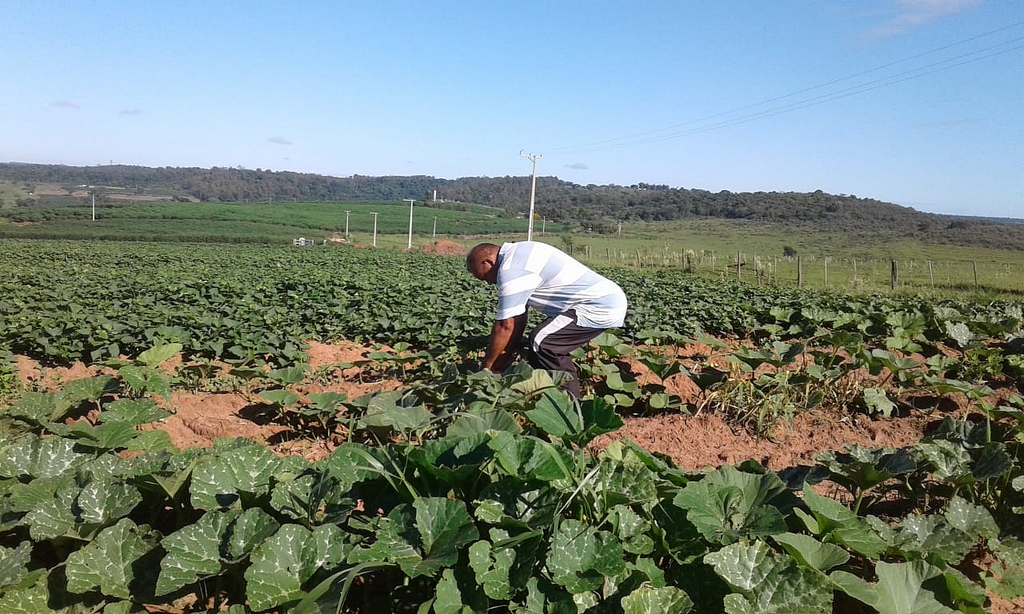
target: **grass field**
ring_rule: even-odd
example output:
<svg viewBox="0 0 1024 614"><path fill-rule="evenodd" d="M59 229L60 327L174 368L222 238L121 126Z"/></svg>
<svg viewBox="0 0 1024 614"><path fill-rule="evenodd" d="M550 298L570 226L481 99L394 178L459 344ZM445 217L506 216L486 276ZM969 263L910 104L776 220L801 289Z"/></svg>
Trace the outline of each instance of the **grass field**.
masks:
<svg viewBox="0 0 1024 614"><path fill-rule="evenodd" d="M0 236L28 238L79 238L84 239L280 243L302 236L319 240L345 234L346 226L354 242L372 243L375 212L378 235L407 234L409 225L409 206L405 203L265 203L233 204L189 203L123 203L98 205L93 222L91 202L72 206L25 208L3 212L9 222L0 224ZM500 210L476 205L451 205L427 207L414 204L413 233L420 236L438 234L485 234L526 231L526 221L499 217Z"/></svg>
<svg viewBox="0 0 1024 614"><path fill-rule="evenodd" d="M1019 296L1024 294L1024 252L928 244L896 236L882 237L795 231L737 220L706 219L682 222L622 224L621 234L596 234L581 228L537 220L534 237L562 248L585 262L617 266L685 268L708 277L737 278L753 283L826 288L842 293L892 292L892 262L896 260L898 292L961 293ZM0 237L23 238L286 244L301 236L320 242L328 238L345 238L347 218L348 242L366 245L374 244L374 212L377 216L376 246L403 250L408 244L409 208L407 203L264 203L233 204L195 203L99 203L94 222L90 203L69 206L6 208L0 216ZM469 246L485 237L494 242L525 238L527 220L502 218L499 210L485 206L448 203L432 207L416 204L413 211L413 247L443 238ZM16 185L4 188L13 195Z"/></svg>

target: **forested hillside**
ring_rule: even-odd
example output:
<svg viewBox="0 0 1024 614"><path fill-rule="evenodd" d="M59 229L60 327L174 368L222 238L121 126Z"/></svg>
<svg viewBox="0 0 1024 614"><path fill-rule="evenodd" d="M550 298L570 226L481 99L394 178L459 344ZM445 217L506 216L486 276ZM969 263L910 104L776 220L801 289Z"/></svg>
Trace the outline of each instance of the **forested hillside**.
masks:
<svg viewBox="0 0 1024 614"><path fill-rule="evenodd" d="M912 238L930 242L1024 250L1024 222L936 215L868 198L823 193L769 192L739 193L642 184L628 186L575 184L552 177L537 177L536 212L549 220L579 223L596 232L612 232L619 221L665 221L712 217L762 222L811 231L841 232L853 238L867 234ZM499 208L509 217L525 215L530 195L530 177L472 177L445 179L428 176L367 176L333 177L321 175L236 168L155 168L120 165L83 167L0 163L0 181L20 183L27 193L35 185L61 186L65 199L82 186L96 187L100 194L116 191L123 195L160 194L169 199L223 202L312 201L396 201L408 198L482 204ZM37 195L5 199L5 207L53 204L61 195Z"/></svg>

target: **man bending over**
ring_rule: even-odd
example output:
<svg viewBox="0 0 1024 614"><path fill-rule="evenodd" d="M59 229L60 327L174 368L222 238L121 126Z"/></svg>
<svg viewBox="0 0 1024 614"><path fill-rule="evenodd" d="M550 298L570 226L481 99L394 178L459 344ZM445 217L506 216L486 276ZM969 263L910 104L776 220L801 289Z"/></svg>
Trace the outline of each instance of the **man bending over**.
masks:
<svg viewBox="0 0 1024 614"><path fill-rule="evenodd" d="M572 378L562 387L577 399L580 395L578 371L569 354L607 329L623 325L627 306L626 296L617 284L593 271L565 253L547 244L538 242L518 242L499 245L487 243L476 245L466 257L467 270L476 278L498 287L498 306L488 345L482 363L483 368L500 372L511 363L527 322L527 307L533 307L548 317L530 333L528 363L535 368L565 371Z"/></svg>

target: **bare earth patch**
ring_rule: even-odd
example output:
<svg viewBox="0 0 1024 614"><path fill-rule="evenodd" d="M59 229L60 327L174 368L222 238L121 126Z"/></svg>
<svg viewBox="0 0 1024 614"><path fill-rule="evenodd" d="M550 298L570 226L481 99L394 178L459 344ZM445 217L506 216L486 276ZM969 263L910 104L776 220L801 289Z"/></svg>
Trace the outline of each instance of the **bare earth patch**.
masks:
<svg viewBox="0 0 1024 614"><path fill-rule="evenodd" d="M625 418L623 427L616 432L598 437L591 445L600 450L613 441L627 438L649 451L667 455L683 470L695 470L727 464L736 464L750 458L775 471L800 464L814 464L813 456L819 452L842 449L844 444L900 447L910 445L920 440L924 429L924 419L917 416L879 420L830 415L826 412L808 411L796 415L791 424L780 423L774 430L771 438L758 438L746 431L729 425L718 416L706 414L691 415L675 414Z"/></svg>
<svg viewBox="0 0 1024 614"><path fill-rule="evenodd" d="M617 439L627 438L648 450L669 456L681 469L694 470L753 459L774 470L801 464L812 464L815 453L841 449L844 444L902 447L920 441L928 419L918 411L907 417L876 419L821 410L796 413L791 422L777 424L769 438L760 438L712 413L689 414L675 413L624 418L624 425L619 431L599 437L591 445L598 451ZM335 444L328 438L317 442L300 438L283 425L257 418L253 408L261 404L257 397L237 392L175 392L167 405L175 414L156 427L167 431L176 447L210 447L217 438L243 437L266 443L279 453L303 455L312 460L328 454ZM308 342L307 356L312 371L323 373L335 368L334 376L292 387L301 395L325 391L344 392L352 398L368 393L399 388L403 383L395 379L360 381L361 366L350 366L363 360L373 348L350 342L328 343ZM106 371L78 363L66 368L41 368L37 362L19 355L16 365L23 384L45 389L58 389L62 382ZM685 374L665 380L666 389L694 406L701 391ZM631 361L630 366L642 381L651 375L647 369ZM689 352L706 356L713 353L712 348L689 346ZM173 358L169 365L180 364L180 358Z"/></svg>

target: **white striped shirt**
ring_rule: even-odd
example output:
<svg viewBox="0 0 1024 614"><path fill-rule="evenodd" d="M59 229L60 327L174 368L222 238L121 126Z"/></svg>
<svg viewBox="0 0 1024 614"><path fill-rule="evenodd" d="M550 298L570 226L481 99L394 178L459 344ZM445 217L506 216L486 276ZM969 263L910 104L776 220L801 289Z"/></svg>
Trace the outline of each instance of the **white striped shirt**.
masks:
<svg viewBox="0 0 1024 614"><path fill-rule="evenodd" d="M572 310L576 312L578 325L591 328L609 328L623 326L628 301L620 287L612 281L598 274L563 252L547 244L538 242L504 243L499 250L497 284L499 296L496 320L503 320L523 314L529 305L550 317Z"/></svg>

